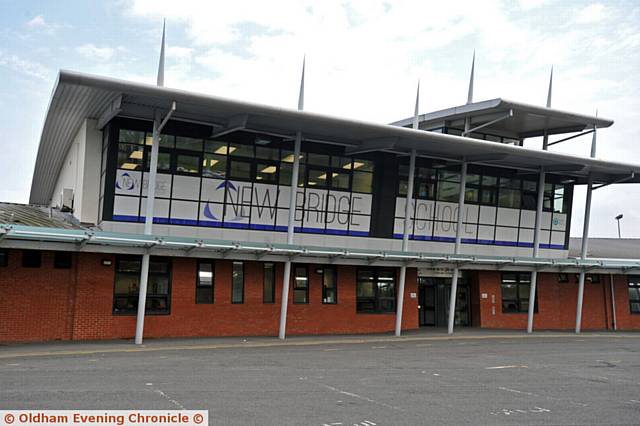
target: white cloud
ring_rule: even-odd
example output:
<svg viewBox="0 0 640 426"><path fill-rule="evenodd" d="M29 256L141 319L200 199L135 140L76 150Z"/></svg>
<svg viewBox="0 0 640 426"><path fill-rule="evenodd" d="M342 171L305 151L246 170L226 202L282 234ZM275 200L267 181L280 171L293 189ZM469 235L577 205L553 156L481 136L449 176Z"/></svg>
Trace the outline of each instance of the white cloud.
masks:
<svg viewBox="0 0 640 426"><path fill-rule="evenodd" d="M46 27L48 26L43 16L41 15L37 15L25 24L29 27Z"/></svg>
<svg viewBox="0 0 640 426"><path fill-rule="evenodd" d="M6 67L14 71L24 75L46 81L51 81L52 73L48 68L38 62L33 61L22 58L14 54L7 54L0 50L0 66Z"/></svg>
<svg viewBox="0 0 640 426"><path fill-rule="evenodd" d="M98 47L93 44L89 43L76 47L75 51L81 55L88 59L100 61L107 61L113 58L116 53L124 51L126 49L123 47Z"/></svg>
<svg viewBox="0 0 640 426"><path fill-rule="evenodd" d="M607 10L604 5L597 3L585 7L577 13L575 20L578 23L583 24L587 24L599 22L607 18Z"/></svg>
<svg viewBox="0 0 640 426"><path fill-rule="evenodd" d="M422 80L421 112L462 104L465 100L472 50L477 49L475 100L504 97L542 105L546 98L549 68L555 66L553 107L590 114L598 107L602 115L617 120L614 126L599 133L599 156L612 160L640 162L634 141L640 137L637 125L640 98L627 95L640 90L637 74L640 58L637 48L640 44L640 10L634 7L614 4L555 2L548 0L519 0L518 4L496 0L478 2L451 0L445 2L362 0L327 0L322 2L285 0L275 6L268 2L239 0L222 5L207 1L131 0L130 14L142 19L169 17L169 29L183 28L179 35L168 33L168 42L179 37L181 46L167 52L167 86L295 108L302 55L307 54L306 109L329 114L381 122L387 122L412 115L416 79ZM552 147L557 151L588 156L589 137ZM595 204L593 234L607 235L610 213L603 204L601 213ZM611 21L616 16L616 26L575 25ZM581 210L583 196L577 191L574 213ZM581 224L577 213L573 223L574 235Z"/></svg>
<svg viewBox="0 0 640 426"><path fill-rule="evenodd" d="M58 30L62 28L70 28L70 25L66 24L61 24L51 23L46 21L43 15L36 15L30 20L26 22L25 26L30 29L36 31L43 32L47 34L54 34Z"/></svg>

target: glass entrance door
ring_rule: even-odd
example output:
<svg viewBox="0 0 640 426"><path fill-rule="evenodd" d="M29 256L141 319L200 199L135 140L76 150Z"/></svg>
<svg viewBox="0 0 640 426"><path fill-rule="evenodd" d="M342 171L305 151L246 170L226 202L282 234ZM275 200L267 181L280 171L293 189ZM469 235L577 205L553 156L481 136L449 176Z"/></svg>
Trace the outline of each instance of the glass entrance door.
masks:
<svg viewBox="0 0 640 426"><path fill-rule="evenodd" d="M449 305L449 301L451 289L451 278L419 277L419 326L425 326L446 327L448 322ZM469 289L467 283L463 280L459 280L454 323L457 326L467 326L470 324L469 301Z"/></svg>

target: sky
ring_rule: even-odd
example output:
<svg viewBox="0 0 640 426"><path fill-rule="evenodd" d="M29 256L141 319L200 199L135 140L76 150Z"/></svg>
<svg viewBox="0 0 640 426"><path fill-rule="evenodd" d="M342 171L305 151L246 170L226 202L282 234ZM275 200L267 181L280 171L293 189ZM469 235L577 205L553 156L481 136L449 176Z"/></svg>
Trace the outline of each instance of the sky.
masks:
<svg viewBox="0 0 640 426"><path fill-rule="evenodd" d="M465 104L472 54L476 52L474 101L501 97L544 106L551 66L554 70L553 104L555 108L615 119L613 127L598 132L598 158L640 164L640 1L507 0L459 1L298 0L266 1L119 0L109 1L0 1L0 201L27 203L38 144L52 88L60 68L155 84L162 24L167 18L167 54L164 86L285 107L296 108L302 58L306 55L305 110L387 124L413 114L417 81L421 82L420 113ZM590 236L617 237L616 215L622 213L622 237L640 237L640 184L608 186L594 192ZM581 236L585 194L584 186L575 191L571 236ZM589 156L591 135L551 147L553 151ZM525 145L538 148L538 140Z"/></svg>

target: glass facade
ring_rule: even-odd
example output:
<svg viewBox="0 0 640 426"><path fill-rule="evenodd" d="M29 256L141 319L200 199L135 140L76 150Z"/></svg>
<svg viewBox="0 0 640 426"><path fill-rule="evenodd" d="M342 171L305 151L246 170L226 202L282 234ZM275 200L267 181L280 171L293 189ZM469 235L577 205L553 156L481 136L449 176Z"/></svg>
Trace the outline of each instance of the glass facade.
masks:
<svg viewBox="0 0 640 426"><path fill-rule="evenodd" d="M289 196L293 162L292 142L259 136L245 137L243 141L225 140L210 140L162 134L160 141L154 222L184 225L286 231L288 220ZM370 159L302 151L300 158L300 170L296 195L296 232L322 233L365 236L369 234L373 186L374 164ZM120 128L118 135L113 220L144 222L151 133Z"/></svg>
<svg viewBox="0 0 640 426"><path fill-rule="evenodd" d="M298 182L295 188L290 186L293 166L293 141L272 136L239 132L216 139L194 137L189 124L169 128L160 140L154 223L164 224L286 232L289 219L289 197L294 190L295 206L294 225L296 233L304 233L387 238L402 238L408 175L408 157L380 152L347 156L343 147L307 142L302 144ZM519 175L516 171L470 164L465 184L462 243L475 244L532 247L537 199L537 179L535 174ZM145 218L151 135L149 131L133 130L139 123L124 119L110 130L112 147L102 155L111 159L105 176L116 184L106 189L104 220L143 222ZM458 199L461 185L459 165L422 157L417 159L410 227L410 240L453 242L456 236ZM567 249L573 185L554 181L545 184L540 240L541 248ZM395 205L388 199L395 194Z"/></svg>

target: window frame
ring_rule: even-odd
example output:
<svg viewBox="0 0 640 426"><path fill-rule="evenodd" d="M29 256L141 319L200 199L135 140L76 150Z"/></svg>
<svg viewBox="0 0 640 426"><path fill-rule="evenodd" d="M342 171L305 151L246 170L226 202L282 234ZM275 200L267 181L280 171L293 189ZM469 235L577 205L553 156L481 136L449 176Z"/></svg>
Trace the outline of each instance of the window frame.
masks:
<svg viewBox="0 0 640 426"><path fill-rule="evenodd" d="M276 262L263 262L263 304L274 304L275 302L276 273ZM269 275L272 278L271 291L268 293L266 288L267 280L266 281L267 275L267 265L271 265L271 271ZM271 298L266 298L268 294Z"/></svg>
<svg viewBox="0 0 640 426"><path fill-rule="evenodd" d="M245 298L245 261L232 261L231 278L231 304L244 304ZM234 269L237 264L241 265L242 270L241 283L241 301L234 300L234 288L237 283L235 282L234 277Z"/></svg>
<svg viewBox="0 0 640 426"><path fill-rule="evenodd" d="M327 266L322 268L322 304L333 305L338 303L338 275L336 267ZM327 288L325 279L327 276L329 272L333 277L333 288ZM327 301L327 290L333 290L333 301Z"/></svg>
<svg viewBox="0 0 640 426"><path fill-rule="evenodd" d="M196 272L195 299L195 304L215 304L215 260L198 259L197 263ZM211 266L211 271L212 275L211 280L211 286L200 284L200 274L201 270L200 268L202 264L207 264ZM208 289L210 288L211 297L210 301L199 301L198 297L199 295L198 290L203 289Z"/></svg>
<svg viewBox="0 0 640 426"><path fill-rule="evenodd" d="M293 272L292 277L293 281L292 290L292 300L293 304L309 304L309 295L310 279L308 269L308 265L304 264L292 264ZM299 288L297 285L299 281L297 278L298 276L297 274L298 270L304 270L306 281L305 279L306 284L304 288ZM303 302L296 301L296 291L305 291L305 297Z"/></svg>
<svg viewBox="0 0 640 426"><path fill-rule="evenodd" d="M53 265L54 269L71 269L73 266L73 252L65 251L55 251L54 254ZM68 256L68 258L59 259L59 256Z"/></svg>
<svg viewBox="0 0 640 426"><path fill-rule="evenodd" d="M397 289L398 274L396 268L382 267L359 267L356 271L356 314L395 314L397 311L397 297L398 287ZM394 294L393 299L393 309L389 310L381 308L380 300L387 300L392 298L380 296L380 276L382 271L387 272L392 272L393 276L393 290ZM359 278L361 271L370 271L373 276L374 290L374 296L365 298L363 297L358 297L358 287L361 282ZM371 310L364 310L360 308L360 304L364 303L363 299L367 299L373 302L375 307Z"/></svg>
<svg viewBox="0 0 640 426"><path fill-rule="evenodd" d="M627 294L629 301L629 310L630 314L635 315L640 315L640 275L629 275L627 279ZM631 289L636 289L635 294L636 292L637 297L631 297ZM638 304L637 309L634 309L634 304Z"/></svg>
<svg viewBox="0 0 640 426"><path fill-rule="evenodd" d="M21 264L23 268L40 268L42 265L42 250L24 249L22 251L22 262ZM28 259L29 256L35 256L31 259Z"/></svg>
<svg viewBox="0 0 640 426"><path fill-rule="evenodd" d="M137 315L137 308L139 299L140 275L140 270L133 272L125 272L119 271L121 261L139 261L141 269L142 260L142 256L134 255L116 255L115 261L114 280L112 295L113 296L112 309L112 315L123 316ZM149 276L153 275L157 275L161 276L166 274L162 273L151 272L151 262L161 262L167 264L167 270L166 275L168 278L167 291L166 295L149 293L149 286L147 289L147 302L145 305L145 315L171 315L172 279L173 270L171 258L165 257L150 257L150 265ZM116 311L116 299L119 297L125 297L125 293L116 293L116 286L118 278L118 274L124 274L132 276L136 276L138 280L137 285L137 297L127 294L126 297L131 297L136 300L135 309ZM166 297L166 310L149 310L149 297L154 298Z"/></svg>
<svg viewBox="0 0 640 426"><path fill-rule="evenodd" d="M500 296L501 300L501 314L524 314L528 313L528 307L530 302L529 298L531 285L531 272L501 272L501 281L500 288L501 292ZM504 293L504 285L511 285L515 286L515 290L516 298L514 299L510 298L506 299L503 297ZM525 298L520 296L520 288L525 286L528 287L528 291L526 292L527 308L523 310L522 303ZM505 301L515 301L516 309L514 310L505 310ZM505 275L515 275L515 283L505 283ZM537 292L536 288L534 311L534 313L538 313ZM525 276L528 275L528 281L523 281L523 276Z"/></svg>

